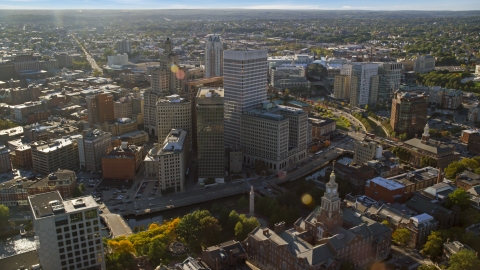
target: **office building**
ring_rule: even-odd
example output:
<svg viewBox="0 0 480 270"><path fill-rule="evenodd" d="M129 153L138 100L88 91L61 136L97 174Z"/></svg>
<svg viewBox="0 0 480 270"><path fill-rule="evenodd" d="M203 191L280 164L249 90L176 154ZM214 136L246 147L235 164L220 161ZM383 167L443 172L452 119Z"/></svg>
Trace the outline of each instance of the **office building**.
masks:
<svg viewBox="0 0 480 270"><path fill-rule="evenodd" d="M159 142L163 141L165 137L169 134L172 129L180 129L184 130L187 134L187 140L185 146L190 149L191 145L191 140L192 136L188 132L192 131L191 108L191 102L182 98L178 95L171 95L164 98L159 99L157 103L157 116L158 140Z"/></svg>
<svg viewBox="0 0 480 270"><path fill-rule="evenodd" d="M310 88L311 84L309 80L305 76L305 68L300 66L283 66L281 67L274 67L269 69L270 75L270 85L273 87L282 89L295 87L296 88L304 87L305 88Z"/></svg>
<svg viewBox="0 0 480 270"><path fill-rule="evenodd" d="M118 100L113 103L114 107L114 119L125 118L132 118L133 114L133 98L130 96L125 96L127 97L122 97Z"/></svg>
<svg viewBox="0 0 480 270"><path fill-rule="evenodd" d="M133 180L143 160L143 146L130 145L126 142L122 142L120 146L116 147L106 156L102 158L102 171L104 179L123 180Z"/></svg>
<svg viewBox="0 0 480 270"><path fill-rule="evenodd" d="M0 145L0 173L11 171L12 167L12 163L10 157L10 150L4 145Z"/></svg>
<svg viewBox="0 0 480 270"><path fill-rule="evenodd" d="M104 93L95 95L85 97L86 98L88 113L88 121L91 127L95 124L101 124L107 121L115 121L114 110L114 106L113 95Z"/></svg>
<svg viewBox="0 0 480 270"><path fill-rule="evenodd" d="M83 136L77 139L78 145L79 160L80 168L84 170L97 172L102 169L102 158L106 156L112 150L111 143L111 133L105 132L101 130L95 129L88 129L83 131Z"/></svg>
<svg viewBox="0 0 480 270"><path fill-rule="evenodd" d="M390 124L395 132L399 135L405 133L411 138L415 136L415 134L420 134L427 123L428 100L428 96L422 95L423 94L418 95L409 93L404 93L397 91L392 100L392 104Z"/></svg>
<svg viewBox="0 0 480 270"><path fill-rule="evenodd" d="M461 90L443 88L439 86L428 87L428 95L429 93L428 99L429 105L434 105L441 106L441 108L454 110L459 108L463 101L463 91Z"/></svg>
<svg viewBox="0 0 480 270"><path fill-rule="evenodd" d="M117 53L122 54L126 53L131 54L132 52L131 41L129 40L120 40L122 41L117 41Z"/></svg>
<svg viewBox="0 0 480 270"><path fill-rule="evenodd" d="M158 100L172 94L176 91L181 88L181 81L177 75L179 67L178 64L178 58L173 51L172 43L169 38L166 39L164 52L160 56L160 62L158 67L151 72L151 88L144 92L144 129L149 135L157 137L159 135L157 128L158 123L157 118L157 110L156 105ZM163 136L162 140L166 136Z"/></svg>
<svg viewBox="0 0 480 270"><path fill-rule="evenodd" d="M61 270L74 269L106 269L104 251L100 230L100 221L99 206L92 196L86 196L64 201L58 191L29 196L28 200L33 216L33 226L35 231L36 247L40 263L43 269L57 269Z"/></svg>
<svg viewBox="0 0 480 270"><path fill-rule="evenodd" d="M242 132L241 137L241 141L243 157L243 164L251 166L261 166L266 171L273 171L277 172L306 157L307 153L308 121L308 116L303 110L296 108L285 106L277 106L273 103L267 102L263 102L261 108L247 111L242 114L241 128Z"/></svg>
<svg viewBox="0 0 480 270"><path fill-rule="evenodd" d="M390 252L391 236L392 232L387 226L361 215L348 208L343 208L338 193L338 185L335 181L335 176L333 172L327 185L327 191L322 199L321 204L306 218L300 218L294 224L294 228L285 230L285 222L276 223L274 230L260 227L251 232L245 242L248 246L247 250L249 261L257 267L263 269L340 269L341 262L348 261L358 266L365 265L386 259Z"/></svg>
<svg viewBox="0 0 480 270"><path fill-rule="evenodd" d="M16 78L17 76L14 63L10 61L2 61L4 62L0 62L0 80L5 81L13 79L11 78Z"/></svg>
<svg viewBox="0 0 480 270"><path fill-rule="evenodd" d="M334 97L338 99L350 100L350 92L352 91L356 91L357 84L351 84L351 81L356 82L357 80L356 76L340 75L336 75L334 78Z"/></svg>
<svg viewBox="0 0 480 270"><path fill-rule="evenodd" d="M205 77L207 78L223 76L223 58L224 44L220 41L220 36L216 35L209 35L207 38L205 53Z"/></svg>
<svg viewBox="0 0 480 270"><path fill-rule="evenodd" d="M120 54L119 52L119 54L107 57L107 65L110 67L119 67L123 66L128 65L129 61L128 58L128 54L126 53Z"/></svg>
<svg viewBox="0 0 480 270"><path fill-rule="evenodd" d="M61 169L78 170L79 168L79 152L77 140L77 136L73 136L70 138L57 139L50 142L40 141L31 144L32 152L32 162L34 171L44 174L49 174L61 168Z"/></svg>
<svg viewBox="0 0 480 270"><path fill-rule="evenodd" d="M241 126L241 117L244 112L254 109L267 99L267 76L268 72L267 59L267 50L239 51L226 50L224 53L224 83L225 119L224 123L225 131L224 142L226 148L236 149L240 147L241 135L242 131L237 128Z"/></svg>
<svg viewBox="0 0 480 270"><path fill-rule="evenodd" d="M207 178L214 178L222 183L225 175L225 168L224 131L224 92L223 88L200 88L196 97L197 133L197 147L198 169L198 174L199 182L203 182Z"/></svg>
<svg viewBox="0 0 480 270"><path fill-rule="evenodd" d="M473 153L478 154L480 153L480 132L477 130L470 129L468 130L463 130L461 134L460 140L466 143L467 143L467 149L468 151Z"/></svg>
<svg viewBox="0 0 480 270"><path fill-rule="evenodd" d="M319 139L332 132L336 130L336 123L334 120L326 118L321 118L312 117L308 118L309 123L311 126L311 138Z"/></svg>
<svg viewBox="0 0 480 270"><path fill-rule="evenodd" d="M101 128L103 131L111 133L112 136L115 136L136 131L138 126L136 122L131 120L130 118L119 118L114 122L105 122L101 125L95 125L95 127Z"/></svg>
<svg viewBox="0 0 480 270"><path fill-rule="evenodd" d="M32 158L32 150L30 146L28 145L21 145L17 147L16 147L14 151L10 154L11 156L12 163L16 168L31 169L33 165Z"/></svg>
<svg viewBox="0 0 480 270"><path fill-rule="evenodd" d="M404 69L403 64L395 62L378 62L378 73L379 77L378 96L378 102L384 104L382 103L388 102L392 99L394 91L398 89L400 86L401 81Z"/></svg>
<svg viewBox="0 0 480 270"><path fill-rule="evenodd" d="M361 165L366 162L375 159L382 157L382 150L383 150L382 146L372 141L366 142L368 141L355 141L354 150L354 154L353 163L359 165Z"/></svg>
<svg viewBox="0 0 480 270"><path fill-rule="evenodd" d="M379 80L378 71L378 63L369 63L359 62L357 63L351 63L342 65L340 75L346 75L348 78L339 79L344 86L342 86L343 92L348 91L348 85L350 88L350 105L356 107L368 105L376 105L378 98L378 84Z"/></svg>
<svg viewBox="0 0 480 270"><path fill-rule="evenodd" d="M43 120L47 120L50 115L51 115L51 111L48 107L48 103L45 101L35 101L33 102L26 102L23 104L18 105L10 106L10 114L15 122L22 124L32 124Z"/></svg>
<svg viewBox="0 0 480 270"><path fill-rule="evenodd" d="M161 193L179 192L184 190L186 168L187 170L188 149L185 149L187 135L186 131L179 129L172 129L170 133L167 135L162 144L156 144L156 146L150 150L144 160L145 166L145 174L147 178L159 180L160 184Z"/></svg>

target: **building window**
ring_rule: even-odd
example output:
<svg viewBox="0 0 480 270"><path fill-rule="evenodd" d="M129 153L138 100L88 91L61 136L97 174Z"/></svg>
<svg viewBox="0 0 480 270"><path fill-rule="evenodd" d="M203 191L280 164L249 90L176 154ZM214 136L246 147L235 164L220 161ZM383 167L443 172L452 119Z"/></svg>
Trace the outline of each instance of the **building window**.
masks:
<svg viewBox="0 0 480 270"><path fill-rule="evenodd" d="M63 217L59 217L55 218L55 223L56 227L66 225L68 224L68 220L66 216L61 216ZM58 234L58 229L57 232Z"/></svg>
<svg viewBox="0 0 480 270"><path fill-rule="evenodd" d="M85 215L86 219L90 219L97 218L97 211L95 208L94 210L90 210L85 212Z"/></svg>
<svg viewBox="0 0 480 270"><path fill-rule="evenodd" d="M75 213L70 215L70 219L71 223L75 223L78 222L83 221L83 217L82 213ZM72 229L74 229L73 226Z"/></svg>

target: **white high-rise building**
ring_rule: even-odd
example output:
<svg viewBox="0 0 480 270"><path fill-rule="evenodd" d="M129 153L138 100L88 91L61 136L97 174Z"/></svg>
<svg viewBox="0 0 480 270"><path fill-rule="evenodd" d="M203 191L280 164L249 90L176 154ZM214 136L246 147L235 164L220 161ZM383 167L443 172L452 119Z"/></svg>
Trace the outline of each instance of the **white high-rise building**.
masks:
<svg viewBox="0 0 480 270"><path fill-rule="evenodd" d="M210 35L207 39L206 45L205 56L205 77L208 78L214 77L223 76L223 53L224 49L223 44L220 39L220 36L216 35Z"/></svg>
<svg viewBox="0 0 480 270"><path fill-rule="evenodd" d="M42 269L106 269L104 255L104 251L100 229L100 221L99 206L91 196L78 197L70 200L63 200L58 191L55 191L29 196L28 199L33 215L33 224L38 255Z"/></svg>
<svg viewBox="0 0 480 270"><path fill-rule="evenodd" d="M254 109L267 99L267 77L268 73L267 56L267 50L240 51L226 50L224 53L224 66L223 70L224 76L224 103L225 108L224 121L225 135L224 139L225 147L236 148L240 148L241 132L239 129L241 125L241 117L243 112Z"/></svg>
<svg viewBox="0 0 480 270"><path fill-rule="evenodd" d="M350 102L351 106L363 106L369 104L376 104L378 99L378 83L379 79L378 72L378 63L353 62L355 63L343 64L340 74L350 77Z"/></svg>

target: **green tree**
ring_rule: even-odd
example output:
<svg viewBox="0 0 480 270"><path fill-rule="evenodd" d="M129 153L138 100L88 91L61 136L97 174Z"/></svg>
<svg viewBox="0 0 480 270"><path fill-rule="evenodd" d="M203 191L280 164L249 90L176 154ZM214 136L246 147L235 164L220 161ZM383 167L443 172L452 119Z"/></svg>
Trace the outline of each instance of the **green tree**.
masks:
<svg viewBox="0 0 480 270"><path fill-rule="evenodd" d="M100 70L96 69L95 69L92 74L92 76L96 77L102 75L102 72Z"/></svg>
<svg viewBox="0 0 480 270"><path fill-rule="evenodd" d="M417 270L437 270L437 267L433 265L425 264L424 264L420 266L419 267Z"/></svg>
<svg viewBox="0 0 480 270"><path fill-rule="evenodd" d="M0 204L0 226L5 226L7 224L10 217L10 215L9 208L6 206L2 204Z"/></svg>
<svg viewBox="0 0 480 270"><path fill-rule="evenodd" d="M384 220L380 223L389 227L391 227L391 223L387 220Z"/></svg>
<svg viewBox="0 0 480 270"><path fill-rule="evenodd" d="M84 184L82 183L80 183L78 187L79 189L82 193L83 194L85 192L86 188Z"/></svg>
<svg viewBox="0 0 480 270"><path fill-rule="evenodd" d="M205 247L212 246L216 244L220 241L220 237L222 234L222 228L216 218L212 216L206 216L200 220L200 225L202 229L203 233L201 241L202 246Z"/></svg>
<svg viewBox="0 0 480 270"><path fill-rule="evenodd" d="M160 263L161 258L164 257L166 251L166 247L165 245L159 237L154 237L148 245L148 251L147 255L152 265L159 265Z"/></svg>
<svg viewBox="0 0 480 270"><path fill-rule="evenodd" d="M448 270L475 270L479 268L480 262L478 258L477 257L475 252L469 249L463 249L458 252L450 257Z"/></svg>
<svg viewBox="0 0 480 270"><path fill-rule="evenodd" d="M137 269L137 264L133 255L134 254L128 253L110 253L106 255L106 268L107 270L128 269Z"/></svg>
<svg viewBox="0 0 480 270"><path fill-rule="evenodd" d="M83 193L78 186L74 188L72 196L75 198L75 197L79 197L83 195Z"/></svg>
<svg viewBox="0 0 480 270"><path fill-rule="evenodd" d="M410 240L411 236L411 232L408 229L404 228L399 228L394 231L392 235L392 240L396 243L402 246L406 246Z"/></svg>
<svg viewBox="0 0 480 270"><path fill-rule="evenodd" d="M422 156L420 160L420 165L423 167L429 167L427 166L436 167L437 165L437 164L436 160L430 157L425 155L426 156Z"/></svg>
<svg viewBox="0 0 480 270"><path fill-rule="evenodd" d="M399 139L403 141L405 141L406 140L408 136L407 133L403 133L399 135Z"/></svg>
<svg viewBox="0 0 480 270"><path fill-rule="evenodd" d="M201 249L201 242L203 238L203 231L201 225L201 220L206 217L211 216L209 210L200 210L186 215L181 218L176 228L176 232L178 236L184 239L186 243L190 246L190 248L197 251Z"/></svg>
<svg viewBox="0 0 480 270"><path fill-rule="evenodd" d="M423 250L422 248L422 253L423 255L427 255L433 258L441 254L443 247L443 240L441 236L441 233L437 231L432 231L428 238L427 242L425 244Z"/></svg>
<svg viewBox="0 0 480 270"><path fill-rule="evenodd" d="M235 238L238 240L244 240L242 239L241 239L241 235L243 235L243 224L239 221L238 220L237 224L236 224L234 229L235 233Z"/></svg>
<svg viewBox="0 0 480 270"><path fill-rule="evenodd" d="M466 191L460 188L457 188L456 190L448 195L448 198L447 207L451 208L452 207L456 205L460 207L463 211L469 207L470 203L470 197L466 192Z"/></svg>
<svg viewBox="0 0 480 270"><path fill-rule="evenodd" d="M241 209L247 209L249 205L249 200L245 197L247 196L242 196L237 202L237 206Z"/></svg>
<svg viewBox="0 0 480 270"><path fill-rule="evenodd" d="M367 105L365 105L365 111L369 111L369 106Z"/></svg>

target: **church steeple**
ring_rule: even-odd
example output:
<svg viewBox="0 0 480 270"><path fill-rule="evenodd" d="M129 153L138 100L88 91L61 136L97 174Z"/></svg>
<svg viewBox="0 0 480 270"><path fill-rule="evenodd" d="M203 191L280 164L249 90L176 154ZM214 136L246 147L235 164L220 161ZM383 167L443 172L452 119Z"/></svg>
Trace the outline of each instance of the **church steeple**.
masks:
<svg viewBox="0 0 480 270"><path fill-rule="evenodd" d="M427 143L429 139L430 136L429 131L429 127L428 123L427 123L424 128L424 133L422 135L422 141L423 143Z"/></svg>
<svg viewBox="0 0 480 270"><path fill-rule="evenodd" d="M325 194L322 198L321 205L321 211L317 220L322 222L329 230L336 226L341 226L342 222L342 212L340 207L341 201L338 192L338 185L336 182L336 176L334 171L334 167L335 163L333 163L333 169L330 175L330 179L326 186L326 190Z"/></svg>

